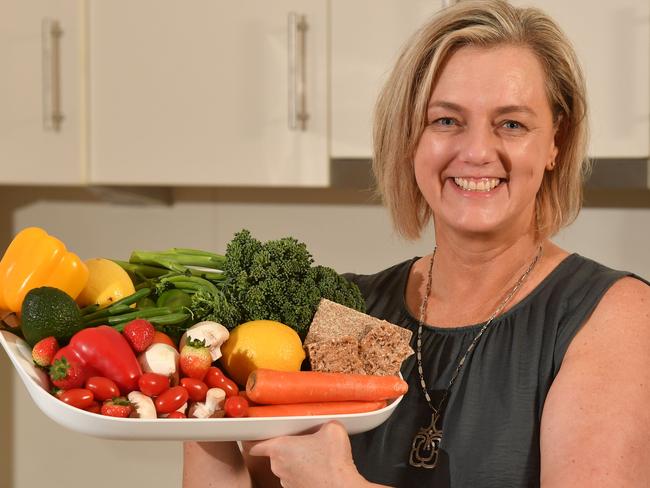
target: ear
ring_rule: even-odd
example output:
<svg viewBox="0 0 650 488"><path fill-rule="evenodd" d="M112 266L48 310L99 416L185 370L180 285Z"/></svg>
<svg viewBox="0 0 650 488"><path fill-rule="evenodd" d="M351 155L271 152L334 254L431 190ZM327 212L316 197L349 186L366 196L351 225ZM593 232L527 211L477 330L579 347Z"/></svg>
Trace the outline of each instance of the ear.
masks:
<svg viewBox="0 0 650 488"><path fill-rule="evenodd" d="M556 165L556 160L559 150L558 151L557 138L558 130L560 125L561 115L554 124L553 135L553 139L551 145L548 161L546 165L546 170L550 171L554 169Z"/></svg>
<svg viewBox="0 0 650 488"><path fill-rule="evenodd" d="M556 145L554 144L551 150L551 155L550 153L549 159L546 165L546 170L550 171L554 169L556 165L556 158L558 153L558 149Z"/></svg>

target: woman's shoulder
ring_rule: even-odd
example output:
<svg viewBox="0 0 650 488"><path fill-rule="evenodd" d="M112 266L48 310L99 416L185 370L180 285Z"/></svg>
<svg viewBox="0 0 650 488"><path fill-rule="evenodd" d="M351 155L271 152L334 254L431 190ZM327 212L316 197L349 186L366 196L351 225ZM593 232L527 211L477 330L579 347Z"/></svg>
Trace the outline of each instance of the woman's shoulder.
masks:
<svg viewBox="0 0 650 488"><path fill-rule="evenodd" d="M400 281L406 279L412 265L418 258L412 258L403 261L377 272L371 274L351 273L345 273L343 276L358 285L364 295L364 291L371 291L378 288L384 289L399 284Z"/></svg>
<svg viewBox="0 0 650 488"><path fill-rule="evenodd" d="M365 299L367 308L370 313L381 305L381 309L387 307L391 309L402 308L404 304L404 293L410 270L413 264L418 258L414 257L400 262L380 271L371 274L349 273L344 274L345 277L357 285Z"/></svg>
<svg viewBox="0 0 650 488"><path fill-rule="evenodd" d="M648 282L634 273L630 271L616 269L579 254L573 253L566 257L547 278L557 284L555 288L561 292L565 301L573 305L587 301L597 303L617 282L621 281L633 283L631 286L647 287Z"/></svg>

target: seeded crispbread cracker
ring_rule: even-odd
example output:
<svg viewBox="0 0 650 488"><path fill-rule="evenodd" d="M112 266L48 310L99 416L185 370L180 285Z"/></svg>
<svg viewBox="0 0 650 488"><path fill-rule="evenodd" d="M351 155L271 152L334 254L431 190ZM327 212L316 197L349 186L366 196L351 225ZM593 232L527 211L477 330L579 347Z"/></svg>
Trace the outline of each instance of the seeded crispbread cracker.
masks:
<svg viewBox="0 0 650 488"><path fill-rule="evenodd" d="M323 298L320 302L309 328L303 344L307 345L313 342L318 342L338 338L344 336L349 336L359 341L364 336L368 329L377 324L380 320L340 304Z"/></svg>
<svg viewBox="0 0 650 488"><path fill-rule="evenodd" d="M404 335L396 334L394 328L387 323L385 324L380 324L370 330L361 340L359 344L359 354L365 373L372 375L397 375L400 370L402 362L408 357L414 353L413 349L409 346L409 342L404 340Z"/></svg>
<svg viewBox="0 0 650 488"><path fill-rule="evenodd" d="M410 330L370 316L326 299L322 299L304 341L304 346L309 356L312 370L321 371L351 372L359 368L366 374L380 374L385 375L398 374L402 361L414 352L409 345L412 334Z"/></svg>
<svg viewBox="0 0 650 488"><path fill-rule="evenodd" d="M317 342L313 342L305 347L310 363L311 369L314 371L365 374L365 371L359 355L359 342L354 338L350 336L345 336L340 338Z"/></svg>

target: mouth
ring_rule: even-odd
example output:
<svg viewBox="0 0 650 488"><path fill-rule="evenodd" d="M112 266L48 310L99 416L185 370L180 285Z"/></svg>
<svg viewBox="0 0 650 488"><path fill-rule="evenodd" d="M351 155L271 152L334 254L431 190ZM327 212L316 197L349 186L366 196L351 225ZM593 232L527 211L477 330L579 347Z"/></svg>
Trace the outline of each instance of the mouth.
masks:
<svg viewBox="0 0 650 488"><path fill-rule="evenodd" d="M500 185L501 183L506 181L506 179L493 177L479 178L474 178L454 177L453 180L456 186L465 191L476 192L482 192L486 193L492 191Z"/></svg>

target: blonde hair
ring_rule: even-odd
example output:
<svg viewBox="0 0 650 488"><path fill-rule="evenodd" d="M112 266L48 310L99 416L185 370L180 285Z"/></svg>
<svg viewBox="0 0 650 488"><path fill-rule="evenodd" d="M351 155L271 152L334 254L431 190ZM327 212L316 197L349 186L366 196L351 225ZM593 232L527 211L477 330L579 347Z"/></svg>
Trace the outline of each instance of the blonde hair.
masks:
<svg viewBox="0 0 650 488"><path fill-rule="evenodd" d="M588 132L585 83L575 52L565 35L553 20L537 8L517 8L502 0L461 2L440 12L414 34L404 48L380 94L375 108L373 169L377 183L377 189L390 212L396 230L407 239L417 239L432 216L432 211L417 186L413 165L413 158L421 135L426 125L426 110L431 92L444 63L455 51L464 46L490 47L502 44L518 45L530 49L540 61L545 74L547 94L557 128L556 139L558 150L555 168L546 172L536 197L536 231L539 239L550 236L574 220L582 206L582 182L590 167L587 155Z"/></svg>

